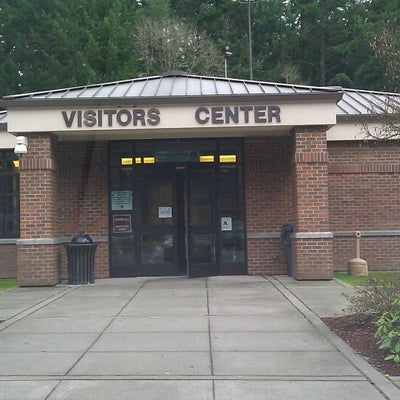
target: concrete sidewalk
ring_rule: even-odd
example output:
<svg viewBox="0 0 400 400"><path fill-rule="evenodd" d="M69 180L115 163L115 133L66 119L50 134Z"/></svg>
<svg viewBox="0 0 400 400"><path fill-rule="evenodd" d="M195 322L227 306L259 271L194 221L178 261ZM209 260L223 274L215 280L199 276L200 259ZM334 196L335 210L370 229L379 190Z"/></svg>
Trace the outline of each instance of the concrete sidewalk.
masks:
<svg viewBox="0 0 400 400"><path fill-rule="evenodd" d="M342 313L346 303L342 294L353 289L336 281L320 282L300 282L287 277L226 277L194 278L140 278L97 280L94 285L73 286L61 285L54 288L19 288L0 293L0 400L73 400L157 400L290 400L295 399L322 400L394 400L400 398L400 391L390 379L383 376L357 355L322 323L318 317Z"/></svg>

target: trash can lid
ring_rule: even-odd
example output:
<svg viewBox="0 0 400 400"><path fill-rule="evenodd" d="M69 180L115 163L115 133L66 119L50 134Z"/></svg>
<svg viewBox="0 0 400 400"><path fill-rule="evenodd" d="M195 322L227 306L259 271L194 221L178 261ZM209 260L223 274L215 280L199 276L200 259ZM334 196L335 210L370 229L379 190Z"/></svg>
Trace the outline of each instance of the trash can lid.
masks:
<svg viewBox="0 0 400 400"><path fill-rule="evenodd" d="M71 241L72 244L86 244L93 243L93 239L88 234L81 232L75 235L74 235Z"/></svg>

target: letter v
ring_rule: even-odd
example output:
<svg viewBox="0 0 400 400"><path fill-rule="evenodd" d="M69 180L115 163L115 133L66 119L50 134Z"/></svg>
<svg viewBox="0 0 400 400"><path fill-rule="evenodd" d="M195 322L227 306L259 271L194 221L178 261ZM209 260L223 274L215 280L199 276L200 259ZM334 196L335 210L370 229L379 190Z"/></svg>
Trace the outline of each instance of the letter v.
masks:
<svg viewBox="0 0 400 400"><path fill-rule="evenodd" d="M73 110L68 118L68 116L66 111L62 111L62 114L66 125L69 129L71 127L75 117L76 113L75 109L74 112Z"/></svg>

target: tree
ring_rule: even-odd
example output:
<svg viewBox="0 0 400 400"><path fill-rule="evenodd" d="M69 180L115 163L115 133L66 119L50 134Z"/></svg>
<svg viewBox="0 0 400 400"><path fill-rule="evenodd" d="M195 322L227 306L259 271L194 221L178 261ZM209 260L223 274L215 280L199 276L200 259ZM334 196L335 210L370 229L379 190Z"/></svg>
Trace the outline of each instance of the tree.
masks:
<svg viewBox="0 0 400 400"><path fill-rule="evenodd" d="M385 66L385 76L387 79L387 85L390 90L398 91L400 80L400 27L396 21L390 20L392 21L386 21L382 29L379 33L374 35L371 44L371 46L377 58L384 60Z"/></svg>
<svg viewBox="0 0 400 400"><path fill-rule="evenodd" d="M217 48L218 54L222 56L225 46L229 46L233 55L229 59L229 77L240 78L249 78L248 43L247 5L245 0L221 0L217 1L185 0L171 0L171 6L175 15L183 19L192 25L197 27L201 32L205 32ZM223 59L218 64L223 66L224 62Z"/></svg>
<svg viewBox="0 0 400 400"><path fill-rule="evenodd" d="M266 1L258 0L252 6L252 17L254 68L254 76L258 79L289 83L304 83L304 78L297 59L295 58L297 50L299 46L299 35L296 26L296 11L293 5L288 1L276 0Z"/></svg>
<svg viewBox="0 0 400 400"><path fill-rule="evenodd" d="M382 140L395 139L400 140L400 95L394 93L380 94L380 98L371 105L370 113L374 120L378 122L378 127L372 128L365 122L363 122L363 131L368 138ZM389 87L396 92L400 81L400 27L396 20L391 20L386 22L380 32L374 35L371 44L371 48L375 51L376 57L384 61L386 66L385 75Z"/></svg>
<svg viewBox="0 0 400 400"><path fill-rule="evenodd" d="M188 73L209 74L220 74L223 70L223 58L221 53L217 47L209 38L205 33L201 33L196 27L191 26L180 19L168 16L163 13L158 15L146 10L141 22L136 25L133 35L135 51L140 55L138 61L143 74L157 74L178 69Z"/></svg>
<svg viewBox="0 0 400 400"><path fill-rule="evenodd" d="M297 16L295 25L299 38L296 44L297 48L294 52L294 56L306 81L311 84L323 86L331 84L339 79L343 80L346 76L346 81L351 84L354 80L354 74L361 64L365 53L361 54L362 49L368 48L368 41L363 28L367 10L366 5L358 0L291 0L292 6Z"/></svg>
<svg viewBox="0 0 400 400"><path fill-rule="evenodd" d="M229 58L229 77L244 79L249 77L248 0L68 0L0 0L0 95L124 79L146 74L161 73L174 68L201 74L223 74L223 50L226 45L230 47L233 56ZM396 61L394 55L390 61L383 53L378 57L370 43L379 38L386 21L400 21L400 0L250 0L254 79L316 85L340 85L376 90L393 90L399 85L399 79L389 80L384 70Z"/></svg>
<svg viewBox="0 0 400 400"><path fill-rule="evenodd" d="M21 0L2 0L0 8L0 94L40 90L63 86L72 86L117 79L127 78L137 73L136 56L132 48L132 29L137 11L137 6L130 0L72 0L67 2L60 0L43 0L39 1Z"/></svg>
<svg viewBox="0 0 400 400"><path fill-rule="evenodd" d="M381 35L386 36L385 31L390 32L394 27L399 25L400 17L400 0L380 1L382 0L363 0L362 5L366 11L363 16L363 22L362 27L363 31L363 35L366 39L366 44L364 40L358 47L358 51L356 54L356 60L359 60L359 67L355 74L355 81L358 87L367 88L374 90L378 90L395 91L398 83L394 82L388 73L386 56L390 56L386 50L386 55L378 53L379 49L373 43L379 44ZM396 36L392 33L392 38L396 41ZM384 39L388 44L388 39Z"/></svg>

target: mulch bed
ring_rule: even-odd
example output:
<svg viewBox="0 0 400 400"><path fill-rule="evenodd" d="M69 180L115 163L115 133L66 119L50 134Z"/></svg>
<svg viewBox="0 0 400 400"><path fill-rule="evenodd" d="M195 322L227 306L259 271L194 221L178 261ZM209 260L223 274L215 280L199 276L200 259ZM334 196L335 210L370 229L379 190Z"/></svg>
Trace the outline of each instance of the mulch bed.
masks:
<svg viewBox="0 0 400 400"><path fill-rule="evenodd" d="M352 316L334 317L330 317L322 318L323 322L334 332L340 337L357 353L361 355L372 365L383 373L392 376L400 376L400 364L396 364L392 361L385 361L386 351L378 349L377 340L374 336L376 330L375 321L376 317L370 317L351 315Z"/></svg>

